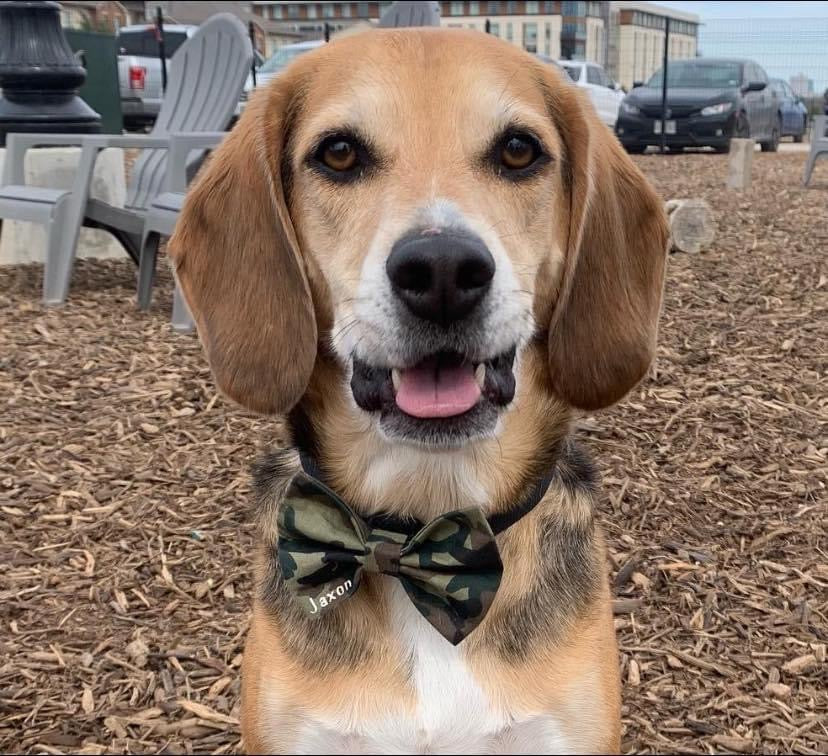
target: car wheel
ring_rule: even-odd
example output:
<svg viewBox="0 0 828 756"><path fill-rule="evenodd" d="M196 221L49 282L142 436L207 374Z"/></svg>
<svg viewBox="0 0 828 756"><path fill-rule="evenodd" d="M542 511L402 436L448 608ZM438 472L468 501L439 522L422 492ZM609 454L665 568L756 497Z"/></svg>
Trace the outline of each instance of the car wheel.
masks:
<svg viewBox="0 0 828 756"><path fill-rule="evenodd" d="M731 138L750 138L750 126L746 115L744 112L740 112L737 116L734 125L733 132ZM714 147L714 149L717 153L728 153L730 150L730 141L724 145Z"/></svg>
<svg viewBox="0 0 828 756"><path fill-rule="evenodd" d="M761 150L764 152L776 152L778 149L781 130L781 121L778 117L772 131L770 140L761 142Z"/></svg>
<svg viewBox="0 0 828 756"><path fill-rule="evenodd" d="M793 139L795 143L803 143L804 135L807 130L807 115L803 117L802 124L802 128L800 133L794 135Z"/></svg>
<svg viewBox="0 0 828 756"><path fill-rule="evenodd" d="M750 125L746 115L743 111L737 117L734 129L733 137L738 138L750 138Z"/></svg>

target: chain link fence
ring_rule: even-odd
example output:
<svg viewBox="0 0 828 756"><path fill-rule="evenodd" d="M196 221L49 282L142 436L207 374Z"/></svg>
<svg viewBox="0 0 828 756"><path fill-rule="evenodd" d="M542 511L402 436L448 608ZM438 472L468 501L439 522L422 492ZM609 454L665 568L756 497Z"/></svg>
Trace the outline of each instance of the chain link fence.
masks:
<svg viewBox="0 0 828 756"><path fill-rule="evenodd" d="M699 31L698 54L703 57L730 57L749 58L761 65L770 78L784 81L796 96L802 99L811 115L822 114L828 105L828 3L813 3L815 9L824 8L824 16L809 18L755 18L703 19Z"/></svg>

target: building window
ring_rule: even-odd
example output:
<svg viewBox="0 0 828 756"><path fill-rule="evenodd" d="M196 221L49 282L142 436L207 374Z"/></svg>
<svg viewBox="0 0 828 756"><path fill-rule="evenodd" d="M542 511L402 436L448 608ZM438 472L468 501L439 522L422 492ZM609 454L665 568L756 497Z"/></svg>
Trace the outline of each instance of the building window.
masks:
<svg viewBox="0 0 828 756"><path fill-rule="evenodd" d="M501 3L498 1L490 0L487 5L489 15L499 15L501 12Z"/></svg>
<svg viewBox="0 0 828 756"><path fill-rule="evenodd" d="M554 13L555 9L555 3L549 0L544 0L543 5L543 12L546 14L550 14Z"/></svg>
<svg viewBox="0 0 828 756"><path fill-rule="evenodd" d="M572 2L566 1L562 3L562 15L570 17L577 16L586 16L586 2Z"/></svg>
<svg viewBox="0 0 828 756"><path fill-rule="evenodd" d="M537 53L537 23L531 22L533 23L525 23L523 27L523 46L526 51L532 53Z"/></svg>
<svg viewBox="0 0 828 756"><path fill-rule="evenodd" d="M476 16L480 15L480 3L476 0L471 1L473 2L469 2L469 16Z"/></svg>
<svg viewBox="0 0 828 756"><path fill-rule="evenodd" d="M566 22L562 24L562 35L564 36L584 40L586 37L586 24L583 22Z"/></svg>
<svg viewBox="0 0 828 756"><path fill-rule="evenodd" d="M351 18L352 12L351 3L343 3L341 7L341 16L344 18Z"/></svg>
<svg viewBox="0 0 828 756"><path fill-rule="evenodd" d="M306 11L308 19L313 19L317 18L317 5L314 3L309 3L307 6L307 11Z"/></svg>
<svg viewBox="0 0 828 756"><path fill-rule="evenodd" d="M367 18L369 15L369 2L358 2L357 5L357 13L358 17L363 18Z"/></svg>
<svg viewBox="0 0 828 756"><path fill-rule="evenodd" d="M450 2L450 15L455 16L460 16L464 15L463 2Z"/></svg>
<svg viewBox="0 0 828 756"><path fill-rule="evenodd" d="M323 10L323 14L325 18L334 18L334 8L333 4L329 2L322 3Z"/></svg>
<svg viewBox="0 0 828 756"><path fill-rule="evenodd" d="M299 18L299 7L298 3L290 3L287 7L287 14L289 19L295 19Z"/></svg>
<svg viewBox="0 0 828 756"><path fill-rule="evenodd" d="M270 19L283 19L283 6L279 5L270 5Z"/></svg>
<svg viewBox="0 0 828 756"><path fill-rule="evenodd" d="M506 22L506 40L511 42L513 39L513 26L512 22Z"/></svg>
<svg viewBox="0 0 828 756"><path fill-rule="evenodd" d="M512 0L508 0L506 4L506 14L515 14L517 11L517 3Z"/></svg>
<svg viewBox="0 0 828 756"><path fill-rule="evenodd" d="M500 35L500 24L497 22L491 22L490 25L490 34L499 37Z"/></svg>
<svg viewBox="0 0 828 756"><path fill-rule="evenodd" d="M529 15L539 14L539 2L527 0L525 3L525 13Z"/></svg>

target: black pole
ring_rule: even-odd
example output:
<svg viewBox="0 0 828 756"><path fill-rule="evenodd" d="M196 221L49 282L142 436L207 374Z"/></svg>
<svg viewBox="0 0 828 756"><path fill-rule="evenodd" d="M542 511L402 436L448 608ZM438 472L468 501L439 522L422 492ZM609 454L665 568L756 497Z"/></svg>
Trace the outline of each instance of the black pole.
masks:
<svg viewBox="0 0 828 756"><path fill-rule="evenodd" d="M490 35L491 31L491 24L490 19L487 18L485 22L485 33Z"/></svg>
<svg viewBox="0 0 828 756"><path fill-rule="evenodd" d="M666 139L667 101L668 54L668 50L670 27L670 18L665 16L665 35L664 40L663 63L662 97L661 126L661 153L663 154L667 152Z"/></svg>
<svg viewBox="0 0 828 756"><path fill-rule="evenodd" d="M167 84L167 73L165 47L162 9L157 6L156 15L156 32L158 41L159 59L160 57L162 80L162 92L165 92Z"/></svg>
<svg viewBox="0 0 828 756"><path fill-rule="evenodd" d="M255 89L257 85L256 57L255 56L256 51L255 30L253 21L249 21L248 31L254 54L251 64L251 72L253 88Z"/></svg>
<svg viewBox="0 0 828 756"><path fill-rule="evenodd" d="M328 22L324 22L324 39L326 43L329 42L330 38L330 26Z"/></svg>

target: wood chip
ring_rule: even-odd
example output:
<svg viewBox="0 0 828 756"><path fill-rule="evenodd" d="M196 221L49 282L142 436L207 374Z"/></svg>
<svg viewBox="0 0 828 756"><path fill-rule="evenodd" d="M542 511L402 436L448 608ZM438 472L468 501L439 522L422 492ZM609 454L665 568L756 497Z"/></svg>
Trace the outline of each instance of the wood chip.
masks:
<svg viewBox="0 0 828 756"><path fill-rule="evenodd" d="M202 719L210 721L238 725L238 718L227 716L215 711L209 707L203 704L197 702L184 699L180 699L178 702L181 707Z"/></svg>
<svg viewBox="0 0 828 756"><path fill-rule="evenodd" d="M738 736L719 734L711 736L711 742L716 745L720 746L726 750L738 753L755 753L755 747L752 739Z"/></svg>
<svg viewBox="0 0 828 756"><path fill-rule="evenodd" d="M786 699L790 698L791 692L791 686L781 683L774 683L770 682L765 685L764 690L766 692L778 699Z"/></svg>
<svg viewBox="0 0 828 756"><path fill-rule="evenodd" d="M95 707L93 693L91 687L84 687L81 699L81 707L85 714L90 714L93 712Z"/></svg>
<svg viewBox="0 0 828 756"><path fill-rule="evenodd" d="M799 675L805 673L814 668L817 664L817 660L815 654L807 654L798 657L784 664L782 667L783 672L793 675Z"/></svg>

